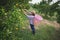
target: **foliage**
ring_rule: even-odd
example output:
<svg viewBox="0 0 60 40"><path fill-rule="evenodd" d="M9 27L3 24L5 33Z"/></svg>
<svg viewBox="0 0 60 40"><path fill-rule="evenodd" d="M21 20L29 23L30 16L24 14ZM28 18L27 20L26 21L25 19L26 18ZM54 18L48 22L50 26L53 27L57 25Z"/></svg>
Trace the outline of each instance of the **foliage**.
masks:
<svg viewBox="0 0 60 40"><path fill-rule="evenodd" d="M43 17L47 19L49 19L56 14L54 13L57 12L57 16L58 14L57 19L59 15L58 16L59 13L58 12L60 9L56 9L59 8L60 8L60 6L57 4L60 4L60 1L57 1L57 2L50 5L50 3L52 0L51 1L47 1L44 0L42 1L37 5L38 4L34 4L32 7L36 9L42 14L44 14L44 16ZM59 20L58 18L57 20Z"/></svg>
<svg viewBox="0 0 60 40"><path fill-rule="evenodd" d="M7 38L9 38L9 40L13 40L14 38L13 37L15 37L15 32L19 31L25 25L23 24L26 19L24 14L23 14L22 10L18 8L17 8L14 6L14 10L13 11L9 10L8 12L5 12L5 9L2 8L1 11L2 12L0 16L0 35L1 35L0 38L1 40L4 40L5 39L5 40L8 40ZM10 36L11 34L13 37ZM10 37L10 38L9 38ZM12 39L11 39L12 38Z"/></svg>
<svg viewBox="0 0 60 40"><path fill-rule="evenodd" d="M26 20L26 16L23 13L22 9L29 9L30 7L29 3L27 2L31 0L18 0L18 1L17 0L0 0L0 40L50 40L50 39L53 40L52 34L53 35L53 33L55 33L55 29L50 26L46 25L47 28L45 28L45 24L44 27L41 27L39 30L36 30L37 31L36 35L34 36L30 33L30 30L27 29L26 24L28 26L28 24ZM45 10L46 10L46 12L48 12L47 8L48 9L49 6L48 4L45 4L46 2L44 2L44 5L42 5L43 3L40 4L41 6L38 5L36 6L36 5L35 6L37 7L38 6L38 7L41 7L41 9L38 8L39 11L43 12L43 11L45 12ZM60 16L58 16L58 19L59 19ZM56 10L60 10L60 9L56 9ZM60 13L60 11L57 12ZM44 7L46 7L46 9ZM58 22L60 21L58 20ZM44 8L44 11L43 8ZM60 15L60 14L57 14ZM46 5L48 5L46 6ZM52 28L50 29L50 28ZM49 30L47 31L47 30ZM40 37L42 37L40 38ZM47 38L49 38L47 39ZM52 6L51 6L52 7ZM43 10L43 11L42 11ZM26 29L25 28L26 28ZM41 32L40 31L41 31ZM54 38L55 39L55 38Z"/></svg>
<svg viewBox="0 0 60 40"><path fill-rule="evenodd" d="M22 9L29 9L29 5L28 1L30 0L25 1L27 0L21 1L23 0L17 0L19 1L15 0L0 0L0 40L9 40L7 39L12 40L14 40L14 36L16 39L15 32L19 32L17 31L20 30L24 22L22 22L26 19L22 11ZM11 35L12 35L12 36L11 37Z"/></svg>
<svg viewBox="0 0 60 40"><path fill-rule="evenodd" d="M32 0L17 0L19 1L15 0L0 0L0 6L5 8L7 11L12 9L14 7L12 6L16 4L17 7L23 8L27 8L28 10L29 6L29 3L28 2ZM3 3L2 4L2 2L3 2Z"/></svg>

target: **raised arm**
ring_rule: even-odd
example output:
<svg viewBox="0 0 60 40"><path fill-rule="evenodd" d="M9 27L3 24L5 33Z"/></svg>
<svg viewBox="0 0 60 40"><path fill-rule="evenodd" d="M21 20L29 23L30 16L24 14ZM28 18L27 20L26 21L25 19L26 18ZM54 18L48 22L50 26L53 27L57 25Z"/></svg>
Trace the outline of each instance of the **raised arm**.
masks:
<svg viewBox="0 0 60 40"><path fill-rule="evenodd" d="M25 12L28 13L29 13L28 10L24 9Z"/></svg>
<svg viewBox="0 0 60 40"><path fill-rule="evenodd" d="M22 9L22 10L27 17L27 13L28 13L26 10Z"/></svg>

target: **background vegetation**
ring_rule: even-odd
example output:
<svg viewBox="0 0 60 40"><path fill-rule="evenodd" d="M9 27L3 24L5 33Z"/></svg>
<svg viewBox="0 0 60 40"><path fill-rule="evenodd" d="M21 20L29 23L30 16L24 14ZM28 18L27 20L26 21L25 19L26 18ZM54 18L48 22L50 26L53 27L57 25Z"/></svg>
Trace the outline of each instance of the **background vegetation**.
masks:
<svg viewBox="0 0 60 40"><path fill-rule="evenodd" d="M37 27L40 29L36 29L36 35L32 35L30 28L28 28L29 24L27 19L25 15L23 13L22 9L33 10L34 10L41 15L42 15L43 18L51 21L58 21L56 22L60 23L60 4L59 6L60 2L60 1L58 1L55 3L51 5L50 6L50 2L53 0L47 0L49 1L42 0L41 3L37 4L39 5L35 4L34 5L32 4L27 3L32 0L17 0L19 1L15 0L0 0L0 40L60 40L59 36L60 38L60 32L59 28L58 30L54 27L50 25L44 24L43 23ZM43 25L42 26L42 24L43 24Z"/></svg>

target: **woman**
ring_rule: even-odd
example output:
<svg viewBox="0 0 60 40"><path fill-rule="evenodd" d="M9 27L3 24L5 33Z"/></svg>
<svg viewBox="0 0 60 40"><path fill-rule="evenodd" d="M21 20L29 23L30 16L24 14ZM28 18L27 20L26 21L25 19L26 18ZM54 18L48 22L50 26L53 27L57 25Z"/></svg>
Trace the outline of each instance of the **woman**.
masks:
<svg viewBox="0 0 60 40"><path fill-rule="evenodd" d="M35 34L34 22L35 15L34 12L29 12L26 10L24 10L24 14L26 15L29 20L31 29L32 29L32 33ZM27 13L28 13L28 14L27 15Z"/></svg>

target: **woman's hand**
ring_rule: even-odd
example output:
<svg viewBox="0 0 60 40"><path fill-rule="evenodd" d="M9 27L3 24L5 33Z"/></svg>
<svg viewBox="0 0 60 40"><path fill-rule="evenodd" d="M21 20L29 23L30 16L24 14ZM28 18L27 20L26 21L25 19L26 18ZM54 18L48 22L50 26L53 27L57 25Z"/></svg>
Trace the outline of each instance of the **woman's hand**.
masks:
<svg viewBox="0 0 60 40"><path fill-rule="evenodd" d="M27 11L25 8L24 11Z"/></svg>
<svg viewBox="0 0 60 40"><path fill-rule="evenodd" d="M25 13L27 13L25 9L22 9L22 11L23 11L26 16L27 14Z"/></svg>

